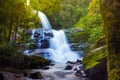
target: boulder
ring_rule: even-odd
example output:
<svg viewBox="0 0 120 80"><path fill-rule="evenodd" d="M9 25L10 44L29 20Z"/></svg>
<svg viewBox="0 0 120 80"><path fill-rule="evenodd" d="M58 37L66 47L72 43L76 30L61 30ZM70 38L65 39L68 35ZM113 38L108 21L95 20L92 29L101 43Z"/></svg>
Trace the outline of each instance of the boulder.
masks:
<svg viewBox="0 0 120 80"><path fill-rule="evenodd" d="M0 73L0 79L3 80L4 80L4 77L2 73Z"/></svg>
<svg viewBox="0 0 120 80"><path fill-rule="evenodd" d="M80 77L84 76L83 75L81 71L82 70L77 70L75 74L75 76Z"/></svg>
<svg viewBox="0 0 120 80"><path fill-rule="evenodd" d="M9 72L7 72L1 71L0 74L0 80L15 80L15 78L13 74Z"/></svg>
<svg viewBox="0 0 120 80"><path fill-rule="evenodd" d="M76 62L70 61L68 61L67 64L76 64Z"/></svg>
<svg viewBox="0 0 120 80"><path fill-rule="evenodd" d="M73 66L69 64L65 67L64 71L65 70L72 70Z"/></svg>
<svg viewBox="0 0 120 80"><path fill-rule="evenodd" d="M94 67L90 69L86 70L86 73L90 79L91 80L107 80L107 69L106 65L107 67L106 62L106 58L99 60L100 62L100 64L99 64Z"/></svg>
<svg viewBox="0 0 120 80"><path fill-rule="evenodd" d="M82 64L82 60L77 59L77 63L80 64Z"/></svg>
<svg viewBox="0 0 120 80"><path fill-rule="evenodd" d="M47 70L49 69L49 66L46 66L42 69Z"/></svg>
<svg viewBox="0 0 120 80"><path fill-rule="evenodd" d="M28 77L29 74L27 72L23 72L24 76L24 77Z"/></svg>
<svg viewBox="0 0 120 80"><path fill-rule="evenodd" d="M56 64L52 63L51 62L50 66L54 66Z"/></svg>
<svg viewBox="0 0 120 80"><path fill-rule="evenodd" d="M42 79L43 77L41 73L39 72L34 72L36 73L31 73L30 76L30 78L35 79Z"/></svg>
<svg viewBox="0 0 120 80"><path fill-rule="evenodd" d="M15 80L24 80L24 74L22 73L20 74L14 74Z"/></svg>

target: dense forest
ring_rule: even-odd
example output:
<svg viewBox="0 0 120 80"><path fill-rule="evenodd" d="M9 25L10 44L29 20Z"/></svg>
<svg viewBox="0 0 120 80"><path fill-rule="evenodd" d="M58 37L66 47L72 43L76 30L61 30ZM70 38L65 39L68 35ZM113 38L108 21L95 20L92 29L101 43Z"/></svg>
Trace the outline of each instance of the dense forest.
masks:
<svg viewBox="0 0 120 80"><path fill-rule="evenodd" d="M119 24L120 18L120 1L118 0L65 0L0 0L0 71L8 71L8 72L17 73L17 74L22 72L23 74L26 69L34 69L39 67L40 68L44 68L44 66L52 64L51 63L51 61L39 56L36 54L32 56L28 56L23 54L27 44L25 43L29 43L33 41L30 39L30 35L27 34L28 31L37 28L42 28L41 23L40 25L41 22L38 15L38 11L40 11L46 14L51 24L53 29L60 30L64 30L68 38L68 42L70 43L74 43L75 45L74 46L75 50L82 50L84 53L82 63L84 66L85 72L90 80L120 80L120 64L119 60L120 54L120 39L120 22ZM34 45L28 47L31 49L33 49ZM1 72L0 73L0 78L2 78L1 76ZM5 80L7 79L2 79Z"/></svg>

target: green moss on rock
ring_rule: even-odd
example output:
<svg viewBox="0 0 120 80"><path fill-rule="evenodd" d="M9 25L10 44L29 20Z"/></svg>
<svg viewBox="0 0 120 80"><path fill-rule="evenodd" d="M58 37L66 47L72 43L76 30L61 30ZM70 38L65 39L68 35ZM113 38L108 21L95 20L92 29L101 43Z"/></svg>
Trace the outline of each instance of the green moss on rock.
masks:
<svg viewBox="0 0 120 80"><path fill-rule="evenodd" d="M108 76L108 80L120 80L120 73L119 75L120 69L120 61L119 63L120 59L120 1L118 0L100 0L101 2L100 6L101 8L101 12L104 24L104 28L106 37L107 49L106 51L107 55L107 64Z"/></svg>

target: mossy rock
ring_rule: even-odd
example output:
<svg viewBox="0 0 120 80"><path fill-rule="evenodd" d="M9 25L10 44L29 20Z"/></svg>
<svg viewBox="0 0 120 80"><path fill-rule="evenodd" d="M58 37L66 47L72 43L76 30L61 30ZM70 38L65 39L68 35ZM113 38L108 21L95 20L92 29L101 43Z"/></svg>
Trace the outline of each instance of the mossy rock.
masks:
<svg viewBox="0 0 120 80"><path fill-rule="evenodd" d="M89 36L88 31L86 30L81 31L77 30L73 31L75 30L73 30L66 32L66 33L69 40L69 42L76 43L82 42L86 42L88 40Z"/></svg>
<svg viewBox="0 0 120 80"><path fill-rule="evenodd" d="M106 45L105 40L105 36L100 37L97 41L96 39L96 42L91 45L90 48L91 49L93 49Z"/></svg>
<svg viewBox="0 0 120 80"><path fill-rule="evenodd" d="M35 56L30 56L30 67L28 68L35 69L40 68L44 68L44 66L50 65L50 61L47 60L39 56L37 56L33 55Z"/></svg>

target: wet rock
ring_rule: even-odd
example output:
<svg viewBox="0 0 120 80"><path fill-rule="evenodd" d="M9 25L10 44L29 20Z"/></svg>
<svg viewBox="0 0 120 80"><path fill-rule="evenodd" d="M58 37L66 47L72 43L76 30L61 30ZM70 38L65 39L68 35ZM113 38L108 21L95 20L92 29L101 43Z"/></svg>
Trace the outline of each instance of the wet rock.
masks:
<svg viewBox="0 0 120 80"><path fill-rule="evenodd" d="M106 62L106 58L99 60L100 62L101 63L95 66L96 67L90 68L90 69L85 71L87 75L90 79L91 80L107 80L107 71L106 67L107 69L106 65L107 67Z"/></svg>
<svg viewBox="0 0 120 80"><path fill-rule="evenodd" d="M43 77L41 73L39 72L34 72L36 73L31 73L30 76L30 78L37 79L42 79Z"/></svg>
<svg viewBox="0 0 120 80"><path fill-rule="evenodd" d="M15 80L15 78L13 74L9 72L0 72L0 80Z"/></svg>
<svg viewBox="0 0 120 80"><path fill-rule="evenodd" d="M79 71L76 71L75 76L80 77L82 77L83 76L81 70L77 70Z"/></svg>
<svg viewBox="0 0 120 80"><path fill-rule="evenodd" d="M42 69L47 70L49 69L49 66L46 66Z"/></svg>
<svg viewBox="0 0 120 80"><path fill-rule="evenodd" d="M56 64L52 63L51 62L50 66L54 66Z"/></svg>
<svg viewBox="0 0 120 80"><path fill-rule="evenodd" d="M78 59L77 62L77 63L82 64L82 61Z"/></svg>
<svg viewBox="0 0 120 80"><path fill-rule="evenodd" d="M28 77L29 74L27 72L23 72L24 76L24 77Z"/></svg>
<svg viewBox="0 0 120 80"><path fill-rule="evenodd" d="M3 80L4 80L4 78L3 74L0 73L0 79Z"/></svg>
<svg viewBox="0 0 120 80"><path fill-rule="evenodd" d="M74 68L74 71L77 71L77 68Z"/></svg>
<svg viewBox="0 0 120 80"><path fill-rule="evenodd" d="M67 64L75 64L77 62L69 61L68 60Z"/></svg>
<svg viewBox="0 0 120 80"><path fill-rule="evenodd" d="M22 73L20 74L14 74L15 80L24 80L24 74Z"/></svg>
<svg viewBox="0 0 120 80"><path fill-rule="evenodd" d="M72 70L73 66L69 64L65 67L64 71L65 70Z"/></svg>

